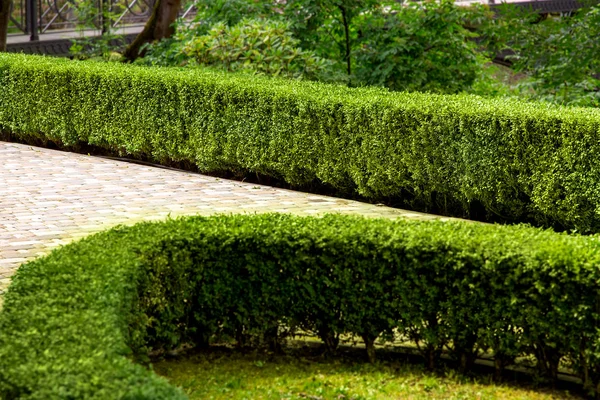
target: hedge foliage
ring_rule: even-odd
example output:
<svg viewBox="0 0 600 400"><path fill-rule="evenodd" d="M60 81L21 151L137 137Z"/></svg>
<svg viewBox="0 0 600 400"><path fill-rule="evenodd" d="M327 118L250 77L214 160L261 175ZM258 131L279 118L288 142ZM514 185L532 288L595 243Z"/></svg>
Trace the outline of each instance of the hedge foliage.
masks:
<svg viewBox="0 0 600 400"><path fill-rule="evenodd" d="M394 93L372 88L351 89L342 86L197 70L163 69L114 64L61 60L32 56L0 54L0 129L25 139L33 137L57 141L64 144L86 143L131 154L143 154L158 160L186 160L196 164L201 171L250 171L275 177L297 186L319 181L343 192L356 192L370 199L399 198L410 199L416 207L463 216L482 206L492 216L590 232L600 232L600 110L588 108L562 108L549 105L463 95L448 96L414 93Z"/></svg>
<svg viewBox="0 0 600 400"><path fill-rule="evenodd" d="M240 346L267 344L275 348L296 328L316 333L333 352L341 335L354 335L365 340L370 358L375 358L374 339L394 337L416 342L429 367L436 368L442 350L448 348L462 370L468 370L479 351L493 351L498 374L518 356L535 355L541 372L555 379L559 363L574 370L591 390L600 383L600 268L600 247L597 236L572 236L521 226L498 226L469 223L393 221L334 215L318 218L271 215L196 217L118 228L95 235L52 252L49 256L22 265L5 295L4 309L0 313L0 398L40 399L75 398L182 399L184 394L131 360L144 361L150 351L173 349L186 342L204 346L224 337L234 338Z"/></svg>

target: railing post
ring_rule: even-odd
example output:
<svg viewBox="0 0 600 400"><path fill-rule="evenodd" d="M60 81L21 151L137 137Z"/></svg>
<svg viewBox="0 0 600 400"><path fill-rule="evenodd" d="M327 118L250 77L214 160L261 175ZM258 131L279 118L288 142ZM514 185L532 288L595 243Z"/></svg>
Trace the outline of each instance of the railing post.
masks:
<svg viewBox="0 0 600 400"><path fill-rule="evenodd" d="M39 36L38 31L37 0L27 0L27 10L26 8L27 24L29 29L30 37L30 41L39 41Z"/></svg>

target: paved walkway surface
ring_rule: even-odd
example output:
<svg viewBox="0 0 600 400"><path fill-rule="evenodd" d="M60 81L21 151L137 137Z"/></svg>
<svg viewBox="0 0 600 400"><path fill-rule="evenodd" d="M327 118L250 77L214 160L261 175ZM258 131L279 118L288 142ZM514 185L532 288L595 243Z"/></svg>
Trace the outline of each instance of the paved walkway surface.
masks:
<svg viewBox="0 0 600 400"><path fill-rule="evenodd" d="M311 215L334 212L378 217L432 219L436 216L347 200L216 178L188 172L170 170L95 157L40 148L19 144L0 142L0 298L10 282L10 278L22 262L46 254L52 249L89 234L120 224L130 224L144 220L164 219L168 216L223 213L288 212L303 215Z"/></svg>

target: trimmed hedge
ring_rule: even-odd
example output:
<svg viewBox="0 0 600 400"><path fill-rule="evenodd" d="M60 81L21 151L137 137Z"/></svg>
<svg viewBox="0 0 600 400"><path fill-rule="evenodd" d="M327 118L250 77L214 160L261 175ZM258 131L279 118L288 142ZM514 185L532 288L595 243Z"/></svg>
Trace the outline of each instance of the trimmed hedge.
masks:
<svg viewBox="0 0 600 400"><path fill-rule="evenodd" d="M201 171L251 171L272 176L296 186L319 181L346 193L355 191L369 199L399 198L412 203L415 208L465 216L483 207L490 217L507 220L530 221L547 226L576 229L582 232L600 232L600 111L596 109L554 107L549 105L463 95L449 96L413 93L390 93L382 89L352 89L339 86L213 72L203 69L166 69L102 63L69 61L33 56L1 54L0 59L0 129L24 138L40 138L68 145L85 143L116 151L166 160L194 162Z"/></svg>
<svg viewBox="0 0 600 400"><path fill-rule="evenodd" d="M187 342L205 346L216 338L234 337L240 346L267 344L275 347L294 327L315 332L333 352L340 334L362 337L373 359L375 337L399 337L417 342L428 365L434 369L444 348L448 348L463 370L470 368L478 350L493 350L498 374L518 356L534 355L542 372L554 380L560 361L574 370L591 390L600 383L600 337L598 332L600 291L600 248L597 237L570 236L521 226L507 227L466 223L373 220L335 215L316 218L270 215L197 217L120 227L95 235L52 252L49 256L22 265L6 295L4 308L0 313L0 398L43 399L74 398L179 399L185 395L132 360L144 361L149 351L168 350Z"/></svg>

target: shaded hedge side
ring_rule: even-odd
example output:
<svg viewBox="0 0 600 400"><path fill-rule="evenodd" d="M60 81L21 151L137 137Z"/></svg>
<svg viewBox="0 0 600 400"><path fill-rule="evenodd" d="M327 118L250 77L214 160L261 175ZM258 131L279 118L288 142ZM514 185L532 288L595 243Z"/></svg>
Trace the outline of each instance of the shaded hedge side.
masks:
<svg viewBox="0 0 600 400"><path fill-rule="evenodd" d="M214 72L202 69L189 70L148 68L127 65L61 60L32 56L0 54L0 129L24 138L48 139L65 144L85 143L130 154L142 154L157 160L190 161L202 171L252 171L274 177L296 186L320 181L344 193L355 192L370 199L400 198L420 208L464 217L482 206L489 215L509 221L533 221L542 225L596 232L600 231L600 110L556 107L543 104L465 96L393 93L378 89L351 89L339 86Z"/></svg>
<svg viewBox="0 0 600 400"><path fill-rule="evenodd" d="M541 374L556 380L559 362L581 376L590 392L600 383L600 341L598 337L600 285L600 247L597 237L570 236L521 226L507 227L466 223L373 220L337 215L313 218L274 215L197 217L115 228L54 251L49 256L22 265L6 295L4 308L0 314L0 398L46 399L63 398L183 399L183 394L133 361L144 362L149 351L174 349L184 343L204 346L221 337L234 338L239 346L268 345L275 349L295 328L316 333L331 352L335 351L340 335L355 335L365 341L370 359L375 359L374 339L399 338L417 343L427 365L435 369L443 349L449 349L459 368L467 372L480 351L493 351L498 375L519 356L535 355Z"/></svg>

